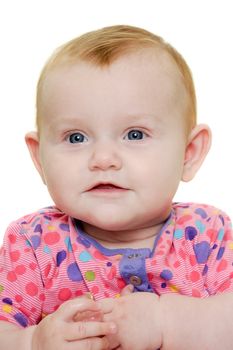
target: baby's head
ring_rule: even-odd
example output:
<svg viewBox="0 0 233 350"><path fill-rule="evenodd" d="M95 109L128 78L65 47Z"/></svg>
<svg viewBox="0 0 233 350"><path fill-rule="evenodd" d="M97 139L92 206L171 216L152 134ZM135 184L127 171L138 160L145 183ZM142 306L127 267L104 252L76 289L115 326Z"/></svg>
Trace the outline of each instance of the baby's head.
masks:
<svg viewBox="0 0 233 350"><path fill-rule="evenodd" d="M56 205L64 212L86 223L85 229L90 232L93 227L103 230L122 231L156 226L165 220L171 210L172 201L180 180L188 181L192 179L204 159L210 144L210 131L206 125L196 125L196 107L194 86L189 68L180 54L160 38L144 30L128 26L114 26L86 34L66 44L55 52L43 70L38 84L37 105L37 120L38 132L28 133L26 139L33 160Z"/></svg>
<svg viewBox="0 0 233 350"><path fill-rule="evenodd" d="M196 101L195 90L191 72L186 62L180 53L162 38L146 30L137 27L122 25L116 25L89 32L68 42L56 50L50 58L42 71L37 88L37 113L36 122L38 130L40 129L40 123L43 116L41 109L43 102L43 89L44 83L51 72L63 66L69 66L77 64L81 61L86 62L98 67L105 68L121 57L131 54L135 54L150 51L159 59L161 65L165 64L168 58L173 65L173 69L176 70L176 77L184 88L184 94L180 96L180 104L183 105L185 99L186 105L184 116L186 120L187 130L190 131L196 124Z"/></svg>

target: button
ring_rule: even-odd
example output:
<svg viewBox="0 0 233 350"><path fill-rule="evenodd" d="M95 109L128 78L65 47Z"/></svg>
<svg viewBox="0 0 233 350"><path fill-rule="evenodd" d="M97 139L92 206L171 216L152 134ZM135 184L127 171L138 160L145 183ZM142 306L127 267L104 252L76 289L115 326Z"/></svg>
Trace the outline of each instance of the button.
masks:
<svg viewBox="0 0 233 350"><path fill-rule="evenodd" d="M142 281L140 277L134 275L129 278L131 279L129 279L131 284L135 286L141 285Z"/></svg>
<svg viewBox="0 0 233 350"><path fill-rule="evenodd" d="M133 254L128 255L128 259L138 258L141 257L141 254L137 253L133 253Z"/></svg>

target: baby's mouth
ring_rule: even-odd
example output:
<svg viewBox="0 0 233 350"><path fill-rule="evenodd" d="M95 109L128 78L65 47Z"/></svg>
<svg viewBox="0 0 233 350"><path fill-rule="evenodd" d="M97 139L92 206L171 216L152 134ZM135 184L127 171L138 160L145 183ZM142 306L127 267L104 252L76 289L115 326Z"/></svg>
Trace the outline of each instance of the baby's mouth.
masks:
<svg viewBox="0 0 233 350"><path fill-rule="evenodd" d="M94 184L92 187L89 188L88 192L94 192L98 193L104 192L115 193L120 192L128 190L127 189L116 184L110 183L100 183L102 182Z"/></svg>
<svg viewBox="0 0 233 350"><path fill-rule="evenodd" d="M112 184L100 184L98 185L93 187L92 190L101 189L99 190L104 189L108 190L115 189L123 189L120 187L116 186Z"/></svg>

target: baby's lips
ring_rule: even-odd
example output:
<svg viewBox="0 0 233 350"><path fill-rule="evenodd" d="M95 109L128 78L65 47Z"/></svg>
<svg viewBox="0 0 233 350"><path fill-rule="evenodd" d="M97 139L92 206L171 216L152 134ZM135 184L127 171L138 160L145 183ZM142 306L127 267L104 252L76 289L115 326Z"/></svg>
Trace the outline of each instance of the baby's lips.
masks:
<svg viewBox="0 0 233 350"><path fill-rule="evenodd" d="M90 191L96 189L110 189L112 188L125 189L127 188L123 187L120 185L116 183L112 182L106 182L104 181L100 182L102 181L99 182L94 184L87 189L87 191Z"/></svg>

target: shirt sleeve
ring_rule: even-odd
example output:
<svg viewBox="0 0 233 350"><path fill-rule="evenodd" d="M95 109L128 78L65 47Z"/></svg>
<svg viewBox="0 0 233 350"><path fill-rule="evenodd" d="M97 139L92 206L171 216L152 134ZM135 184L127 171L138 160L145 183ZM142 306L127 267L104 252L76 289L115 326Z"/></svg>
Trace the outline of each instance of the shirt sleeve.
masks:
<svg viewBox="0 0 233 350"><path fill-rule="evenodd" d="M0 320L11 322L21 327L25 327L36 324L41 320L41 315L43 296L43 284L37 260L32 246L25 233L24 226L16 222L9 226L5 234L3 244L0 250Z"/></svg>
<svg viewBox="0 0 233 350"><path fill-rule="evenodd" d="M205 286L209 294L209 295L213 295L218 294L225 292L233 292L233 237L232 224L229 217L224 213L220 212L215 218L214 224L211 228L207 230L206 234L208 238L208 243L207 243L202 241L198 248L200 257L208 244L209 246L208 258L204 266L203 273L203 277L205 277Z"/></svg>

